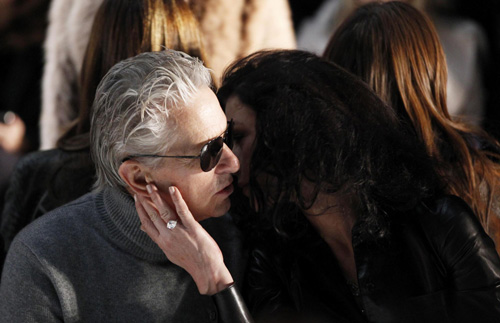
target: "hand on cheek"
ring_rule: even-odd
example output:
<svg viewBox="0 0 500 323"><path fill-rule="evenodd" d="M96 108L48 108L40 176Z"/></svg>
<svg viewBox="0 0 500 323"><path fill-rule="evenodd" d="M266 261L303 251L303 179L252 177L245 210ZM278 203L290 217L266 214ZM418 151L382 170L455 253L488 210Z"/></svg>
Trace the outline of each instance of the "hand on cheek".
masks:
<svg viewBox="0 0 500 323"><path fill-rule="evenodd" d="M170 208L166 202L161 196L156 186L151 183L147 185L148 197L134 196L136 208L141 221L141 227L162 250L171 262L185 269L193 278L201 294L214 294L232 284L233 280L223 261L223 256L217 244L205 230L194 218L177 188L172 185L169 189L169 194L173 202L175 209ZM170 221L177 221L176 226Z"/></svg>

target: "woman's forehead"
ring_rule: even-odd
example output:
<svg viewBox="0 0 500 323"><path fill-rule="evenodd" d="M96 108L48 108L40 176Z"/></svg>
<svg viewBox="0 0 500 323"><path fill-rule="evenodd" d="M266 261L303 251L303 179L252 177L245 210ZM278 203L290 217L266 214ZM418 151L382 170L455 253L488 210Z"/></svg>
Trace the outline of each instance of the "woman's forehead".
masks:
<svg viewBox="0 0 500 323"><path fill-rule="evenodd" d="M232 95L227 101L226 106L226 114L228 117L228 119L234 119L235 125L239 123L243 123L252 122L248 119L255 119L255 113L254 109L250 106L244 103L236 95Z"/></svg>

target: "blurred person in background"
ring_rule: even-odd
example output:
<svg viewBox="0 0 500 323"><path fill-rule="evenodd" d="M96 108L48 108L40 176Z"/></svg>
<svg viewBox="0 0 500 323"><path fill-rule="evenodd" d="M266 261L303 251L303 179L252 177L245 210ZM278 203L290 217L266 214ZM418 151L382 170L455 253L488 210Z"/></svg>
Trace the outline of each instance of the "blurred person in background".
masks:
<svg viewBox="0 0 500 323"><path fill-rule="evenodd" d="M13 167L20 157L28 152L39 149L39 118L41 107L41 81L43 65L43 54L42 45L47 25L46 18L50 0L36 0L32 1L20 0L0 0L0 210L3 206L5 192Z"/></svg>
<svg viewBox="0 0 500 323"><path fill-rule="evenodd" d="M186 2L192 10L199 24L206 54L205 63L213 71L216 86L223 70L231 61L263 48L295 48L295 36L290 11L287 0L190 0ZM42 108L40 123L41 149L47 149L55 147L57 140L68 128L78 115L76 85L82 71L81 66L88 41L93 17L102 0L79 1L73 0L53 0L49 17L49 28L45 43L46 53L46 62L43 79Z"/></svg>
<svg viewBox="0 0 500 323"><path fill-rule="evenodd" d="M403 0L420 10L428 12L435 26L444 50L448 67L447 101L449 113L454 117L473 125L482 126L485 114L485 92L484 75L487 57L487 39L483 31L478 24L471 20L448 14L443 14L443 10L438 10L441 1L413 0ZM297 48L311 51L319 55L323 53L329 39L336 29L351 12L362 5L372 2L388 2L388 0L325 0L314 16L305 20L297 32Z"/></svg>
<svg viewBox="0 0 500 323"><path fill-rule="evenodd" d="M467 19L471 19L481 26L485 33L489 43L488 57L484 71L484 84L487 91L486 102L485 119L483 124L484 128L498 140L500 140L500 61L500 22L500 3L496 0L478 0L474 1L466 0L441 0L444 11Z"/></svg>
<svg viewBox="0 0 500 323"><path fill-rule="evenodd" d="M410 129L409 134L417 137L426 147L427 152L435 161L436 172L441 176L447 185L446 189L447 193L459 196L471 206L484 228L494 240L500 253L500 145L480 128L452 119L448 110L447 94L447 67L443 50L436 31L430 19L416 8L401 2L387 2L363 6L354 11L336 30L326 48L324 57L360 77L388 104L393 107L399 117L407 123Z"/></svg>

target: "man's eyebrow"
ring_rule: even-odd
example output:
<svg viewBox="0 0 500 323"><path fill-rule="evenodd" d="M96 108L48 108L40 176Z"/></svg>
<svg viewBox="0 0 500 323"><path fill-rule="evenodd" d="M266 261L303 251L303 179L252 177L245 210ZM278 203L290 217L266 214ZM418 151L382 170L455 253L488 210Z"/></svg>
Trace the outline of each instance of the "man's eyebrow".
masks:
<svg viewBox="0 0 500 323"><path fill-rule="evenodd" d="M203 144L205 144L212 140L213 140L221 136L225 133L228 128L228 125L226 125L226 126L222 132L221 132L217 135L205 141Z"/></svg>
<svg viewBox="0 0 500 323"><path fill-rule="evenodd" d="M226 128L219 134L213 137L201 142L197 144L195 144L195 148L196 146L199 151L205 144L206 144L211 141L219 137L225 133L228 127L226 125Z"/></svg>

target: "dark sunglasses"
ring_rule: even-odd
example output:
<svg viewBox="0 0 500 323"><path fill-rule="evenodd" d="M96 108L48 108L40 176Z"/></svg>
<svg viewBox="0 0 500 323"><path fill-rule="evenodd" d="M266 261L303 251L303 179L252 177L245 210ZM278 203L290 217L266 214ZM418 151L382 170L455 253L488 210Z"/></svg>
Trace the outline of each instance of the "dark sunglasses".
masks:
<svg viewBox="0 0 500 323"><path fill-rule="evenodd" d="M145 154L131 155L123 159L122 162L135 158L142 157L165 158L170 158L193 159L200 158L200 167L204 172L208 172L214 168L218 163L221 157L224 143L232 150L233 144L233 119L227 122L228 125L225 131L218 137L211 140L204 145L203 146L199 155L195 156L171 156L159 155Z"/></svg>

